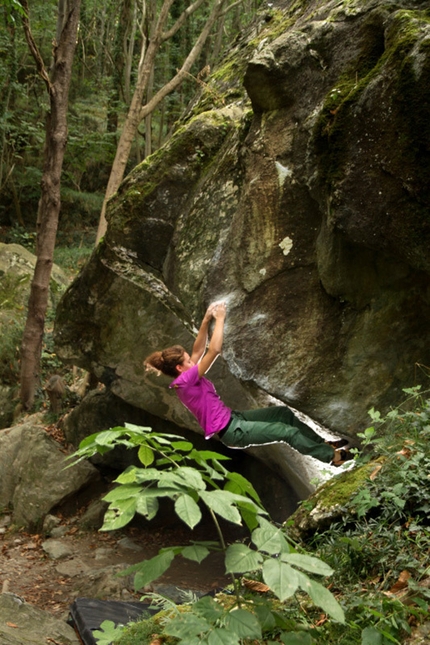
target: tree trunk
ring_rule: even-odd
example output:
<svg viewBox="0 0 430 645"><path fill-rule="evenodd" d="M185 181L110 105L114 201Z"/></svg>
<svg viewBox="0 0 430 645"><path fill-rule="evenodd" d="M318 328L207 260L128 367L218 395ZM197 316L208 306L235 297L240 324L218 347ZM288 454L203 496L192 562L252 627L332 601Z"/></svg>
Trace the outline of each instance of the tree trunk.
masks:
<svg viewBox="0 0 430 645"><path fill-rule="evenodd" d="M102 208L96 240L96 245L107 230L106 213L106 208L108 200L117 190L124 176L126 166L132 145L139 123L155 109L162 99L179 86L186 77L193 64L199 55L208 36L221 10L225 0L216 0L213 5L212 11L197 40L182 67L173 79L157 92L153 98L142 108L142 101L160 44L173 36L191 13L197 9L205 0L198 0L187 8L171 29L167 33L162 33L173 0L164 0L163 6L160 12L155 32L150 41L148 47L139 64L138 78L135 90L123 128L112 167Z"/></svg>
<svg viewBox="0 0 430 645"><path fill-rule="evenodd" d="M39 202L36 243L36 264L30 292L27 319L21 346L21 404L26 411L33 407L35 390L40 378L40 362L44 330L45 317L48 301L49 288L60 208L60 180L67 138L67 119L68 97L73 59L75 51L81 0L67 0L64 15L59 14L58 29L59 39L54 45L53 59L50 79L47 73L41 57L33 38L28 19L28 7L27 0L19 0L27 15L23 20L25 35L39 72L47 86L50 103L50 110L47 117L44 168L41 184L41 197ZM64 0L59 1L59 10L64 4Z"/></svg>
<svg viewBox="0 0 430 645"><path fill-rule="evenodd" d="M135 134L140 121L140 111L148 80L152 70L154 60L161 40L161 36L164 25L167 20L170 7L174 0L164 0L164 1L158 20L156 30L147 47L142 53L139 65L137 82L126 119L117 148L108 183L102 208L97 235L96 244L97 244L106 231L106 221L105 217L107 200L115 193L121 182L123 177Z"/></svg>

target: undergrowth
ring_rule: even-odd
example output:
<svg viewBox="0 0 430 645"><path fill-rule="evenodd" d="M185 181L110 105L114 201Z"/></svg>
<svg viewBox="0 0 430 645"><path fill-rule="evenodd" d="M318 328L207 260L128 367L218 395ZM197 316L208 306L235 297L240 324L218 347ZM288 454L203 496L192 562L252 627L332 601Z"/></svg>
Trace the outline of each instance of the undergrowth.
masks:
<svg viewBox="0 0 430 645"><path fill-rule="evenodd" d="M371 461L378 454L372 474L347 504L341 520L322 533L314 535L307 546L334 569L333 585L341 594L349 628L346 632L331 625L326 625L324 642L337 645L385 645L404 642L414 625L423 620L429 620L430 584L430 401L419 387L406 390L407 398L400 407L391 411L384 417L373 409L369 412L374 424L361 435L363 442L362 456L357 459L357 465ZM365 626L364 635L360 633Z"/></svg>

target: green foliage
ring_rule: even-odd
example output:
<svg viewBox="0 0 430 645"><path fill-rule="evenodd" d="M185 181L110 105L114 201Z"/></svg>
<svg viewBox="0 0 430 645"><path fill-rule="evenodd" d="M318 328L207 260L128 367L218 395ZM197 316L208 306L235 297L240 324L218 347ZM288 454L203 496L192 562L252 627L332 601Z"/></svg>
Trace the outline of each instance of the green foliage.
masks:
<svg viewBox="0 0 430 645"><path fill-rule="evenodd" d="M297 551L282 530L269 520L256 491L245 478L226 469L222 462L228 458L213 451L199 451L179 436L154 432L149 428L128 424L86 437L77 450L71 457L74 463L97 453L104 454L119 445L136 449L142 467L130 466L115 480L118 485L103 498L109 503L101 531L116 530L125 526L138 514L152 520L158 511L158 500L166 496L174 501L175 512L188 527L195 528L202 516L200 506L204 504L211 515L218 540L213 542L193 542L189 545L164 548L153 558L129 567L121 575L135 574L134 585L139 590L161 576L178 555L200 563L213 550L224 551L226 571L232 576L233 590L232 602L224 607L208 596L186 606L185 612L174 607L163 625L163 633L175 637L183 644L236 645L247 639L261 639L265 632L287 638L291 632L286 621L280 618L284 601L296 602L296 595L307 595L313 603L339 623L344 623L344 612L335 598L317 578L325 578L333 574L331 567L315 557ZM225 544L220 518L238 524L245 522L251 532L249 543ZM253 575L272 593L263 597L243 587L237 575Z"/></svg>
<svg viewBox="0 0 430 645"><path fill-rule="evenodd" d="M346 505L343 519L312 540L318 555L334 569L333 585L342 590L349 636L344 638L334 625L325 631L331 636L329 642L350 645L354 643L387 645L400 642L410 631L410 619L419 621L430 617L428 607L430 591L419 583L428 577L430 562L429 502L430 496L430 402L418 387L405 390L407 397L404 403L384 416L373 409L369 412L373 424L360 435L363 442L363 455L358 458L358 464L367 462L377 454L372 475ZM395 595L399 592L414 596L414 603L405 604Z"/></svg>
<svg viewBox="0 0 430 645"><path fill-rule="evenodd" d="M101 630L95 630L92 635L96 638L98 645L109 645L117 639L121 634L122 630L122 626L116 627L114 623L109 620L104 620L100 626Z"/></svg>
<svg viewBox="0 0 430 645"><path fill-rule="evenodd" d="M20 370L19 364L20 346L24 327L24 323L18 321L13 318L9 318L0 337L0 383L5 384L14 385L18 382ZM4 316L1 317L3 322L5 320Z"/></svg>
<svg viewBox="0 0 430 645"><path fill-rule="evenodd" d="M35 232L29 231L25 228L19 225L15 225L9 229L6 238L6 243L14 244L18 244L22 246L32 252L34 252L35 248L36 236Z"/></svg>
<svg viewBox="0 0 430 645"><path fill-rule="evenodd" d="M86 242L83 244L78 242L69 246L57 246L54 252L54 262L64 270L69 276L75 276L89 258L94 250L94 244L90 245Z"/></svg>

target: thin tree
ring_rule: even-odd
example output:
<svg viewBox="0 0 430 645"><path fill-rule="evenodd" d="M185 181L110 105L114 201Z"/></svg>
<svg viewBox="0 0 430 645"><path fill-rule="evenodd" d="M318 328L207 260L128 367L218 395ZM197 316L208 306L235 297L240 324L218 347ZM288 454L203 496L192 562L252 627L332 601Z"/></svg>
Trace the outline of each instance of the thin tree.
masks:
<svg viewBox="0 0 430 645"><path fill-rule="evenodd" d="M171 28L165 32L165 28L173 0L164 0L157 19L154 31L148 43L143 39L135 89L122 130L115 157L110 174L102 208L97 235L96 245L106 232L107 224L105 216L107 203L110 198L117 190L123 178L133 142L140 122L152 112L166 96L177 88L187 76L193 64L197 60L226 0L215 0L208 18L201 32L181 68L172 79L161 88L149 101L146 105L142 105L154 65L155 58L161 45L175 34L185 22L206 0L197 0L186 9Z"/></svg>
<svg viewBox="0 0 430 645"><path fill-rule="evenodd" d="M44 82L48 91L50 107L47 115L43 173L41 183L41 195L39 203L36 230L36 263L30 293L27 318L21 346L21 385L20 396L23 409L29 410L33 407L35 390L40 378L40 363L50 282L61 201L60 196L60 182L67 137L67 121L68 99L73 58L76 46L81 0L59 0L56 36L53 48L53 58L49 74L44 63L31 31L29 19L29 9L27 0L18 0L25 11L22 21L25 35L31 53L36 63L37 70Z"/></svg>

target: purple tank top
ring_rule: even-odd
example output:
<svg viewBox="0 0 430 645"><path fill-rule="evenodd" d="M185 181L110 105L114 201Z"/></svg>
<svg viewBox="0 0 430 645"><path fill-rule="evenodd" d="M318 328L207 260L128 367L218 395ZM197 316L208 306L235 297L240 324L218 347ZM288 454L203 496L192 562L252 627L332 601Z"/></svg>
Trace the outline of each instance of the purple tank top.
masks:
<svg viewBox="0 0 430 645"><path fill-rule="evenodd" d="M208 439L226 426L231 418L231 409L224 404L219 397L212 382L204 377L199 378L198 366L196 365L182 373L171 383L169 387L175 389L180 400L196 418L199 424L204 430L205 438Z"/></svg>

